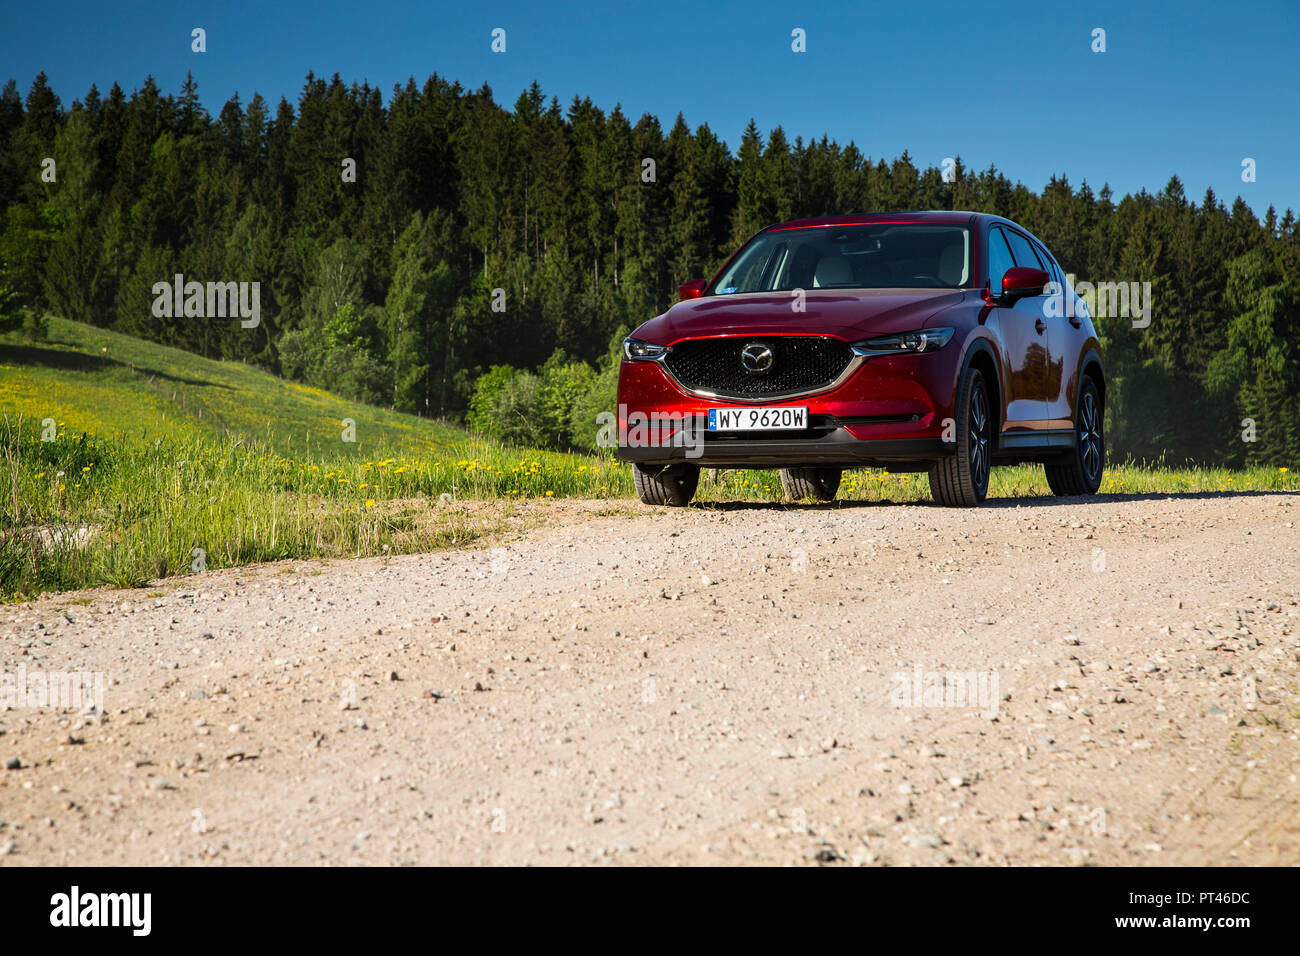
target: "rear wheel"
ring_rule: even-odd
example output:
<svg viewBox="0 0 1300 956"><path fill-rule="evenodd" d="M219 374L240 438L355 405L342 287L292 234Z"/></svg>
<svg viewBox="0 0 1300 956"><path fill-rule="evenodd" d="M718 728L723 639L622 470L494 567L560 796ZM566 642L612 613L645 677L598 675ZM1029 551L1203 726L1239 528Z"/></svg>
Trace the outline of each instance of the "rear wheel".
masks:
<svg viewBox="0 0 1300 956"><path fill-rule="evenodd" d="M1105 464L1104 431L1104 406L1099 391L1091 378L1084 376L1079 392L1079 401L1076 413L1076 447L1058 462L1046 464L1045 471L1050 490L1057 496L1072 496L1094 494L1099 488Z"/></svg>
<svg viewBox="0 0 1300 956"><path fill-rule="evenodd" d="M938 504L949 507L969 507L981 503L987 495L991 464L992 438L994 422L987 389L981 371L970 366L964 373L958 388L955 411L957 424L955 453L940 460L929 470L929 481L933 499Z"/></svg>
<svg viewBox="0 0 1300 956"><path fill-rule="evenodd" d="M668 466L632 464L634 485L642 502L653 505L686 506L694 496L699 482L700 468L695 465L679 463Z"/></svg>
<svg viewBox="0 0 1300 956"><path fill-rule="evenodd" d="M788 498L797 501L810 498L820 501L830 501L834 499L841 481L842 469L832 468L800 467L780 469L780 478L783 491Z"/></svg>

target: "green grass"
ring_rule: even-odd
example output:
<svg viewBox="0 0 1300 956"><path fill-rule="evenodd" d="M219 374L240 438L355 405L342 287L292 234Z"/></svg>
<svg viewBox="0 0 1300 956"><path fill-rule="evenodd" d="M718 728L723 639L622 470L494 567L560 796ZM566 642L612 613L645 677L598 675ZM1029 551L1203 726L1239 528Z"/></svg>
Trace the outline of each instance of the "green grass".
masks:
<svg viewBox="0 0 1300 956"><path fill-rule="evenodd" d="M0 599L15 600L46 592L98 585L141 586L156 578L191 571L199 548L209 569L273 560L414 552L466 544L488 527L440 498L512 501L552 497L627 499L634 494L628 469L610 458L509 448L479 440L452 425L347 402L320 390L296 385L238 363L218 362L103 330L53 319L50 343L32 344L0 336ZM1115 494L1300 490L1296 473L1282 469L1169 469L1125 465L1107 470L1102 492ZM840 497L849 500L909 502L930 500L926 476L864 471L846 474ZM731 472L700 486L699 501L779 500L781 487L774 472ZM995 469L990 494L995 497L1048 494L1041 466ZM355 442L343 441L343 418L355 421ZM54 441L42 441L43 422L53 419Z"/></svg>
<svg viewBox="0 0 1300 956"><path fill-rule="evenodd" d="M1107 467L1099 490L1101 495L1194 494L1284 490L1300 492L1300 477L1293 470L1261 467L1238 470L1221 468L1188 467L1184 468L1154 467L1137 462ZM848 500L919 502L931 500L928 478L924 473L891 475L875 468L845 473L837 498ZM989 498L1018 498L1051 496L1042 465L1023 465L994 467L990 476ZM758 497L780 496L780 484L775 472L737 472L726 476L721 485L723 496Z"/></svg>
<svg viewBox="0 0 1300 956"><path fill-rule="evenodd" d="M459 509L435 505L445 493L454 499L617 498L632 494L630 474L613 459L506 448L476 439L456 426L348 402L326 392L287 382L239 363L210 361L179 350L53 318L48 343L34 344L0 336L0 598L13 600L40 593L102 584L133 586L191 569L199 548L208 569L289 558L373 555L427 550L466 543L484 529ZM355 441L344 441L344 418L354 422ZM52 441L40 440L52 420Z"/></svg>

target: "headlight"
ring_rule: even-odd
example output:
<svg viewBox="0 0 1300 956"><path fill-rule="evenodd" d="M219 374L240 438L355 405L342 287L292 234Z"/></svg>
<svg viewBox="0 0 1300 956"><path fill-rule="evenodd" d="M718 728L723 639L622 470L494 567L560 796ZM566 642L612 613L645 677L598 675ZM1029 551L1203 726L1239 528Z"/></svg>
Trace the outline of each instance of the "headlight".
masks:
<svg viewBox="0 0 1300 956"><path fill-rule="evenodd" d="M663 356L667 351L667 347L644 342L630 338L626 338L623 343L624 354L628 360L654 360Z"/></svg>
<svg viewBox="0 0 1300 956"><path fill-rule="evenodd" d="M947 344L954 334L955 330L951 328L939 328L918 330L880 337L854 343L852 347L855 353L864 356L923 353L935 351Z"/></svg>

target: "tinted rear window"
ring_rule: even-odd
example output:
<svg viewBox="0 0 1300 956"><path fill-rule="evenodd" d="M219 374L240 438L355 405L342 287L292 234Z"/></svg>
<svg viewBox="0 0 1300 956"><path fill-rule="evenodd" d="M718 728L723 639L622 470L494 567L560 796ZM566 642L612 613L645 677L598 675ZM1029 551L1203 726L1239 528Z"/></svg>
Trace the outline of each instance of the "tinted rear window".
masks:
<svg viewBox="0 0 1300 956"><path fill-rule="evenodd" d="M1007 234L1017 266L1045 269L1045 265L1038 257L1028 239L1013 230L1006 230Z"/></svg>

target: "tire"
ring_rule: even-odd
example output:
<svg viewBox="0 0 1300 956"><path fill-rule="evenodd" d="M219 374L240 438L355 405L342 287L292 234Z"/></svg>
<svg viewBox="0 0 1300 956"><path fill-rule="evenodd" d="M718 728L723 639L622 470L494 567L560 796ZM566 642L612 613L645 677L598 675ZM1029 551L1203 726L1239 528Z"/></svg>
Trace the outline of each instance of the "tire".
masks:
<svg viewBox="0 0 1300 956"><path fill-rule="evenodd" d="M798 467L780 469L780 478L783 491L787 498L798 501L810 498L819 501L828 502L834 499L841 481L842 470L835 468Z"/></svg>
<svg viewBox="0 0 1300 956"><path fill-rule="evenodd" d="M933 501L946 507L973 507L986 499L989 481L995 419L992 411L988 390L981 372L973 367L968 367L959 383L955 408L957 421L963 423L956 428L956 452L934 464L928 472Z"/></svg>
<svg viewBox="0 0 1300 956"><path fill-rule="evenodd" d="M699 482L700 470L699 466L680 463L666 466L632 464L634 485L641 501L651 505L681 507L687 505L694 496Z"/></svg>
<svg viewBox="0 0 1300 956"><path fill-rule="evenodd" d="M1092 495L1099 489L1105 465L1104 422L1104 405L1100 392L1090 377L1083 377L1075 416L1076 446L1059 461L1046 464L1045 468L1048 485L1055 496Z"/></svg>

